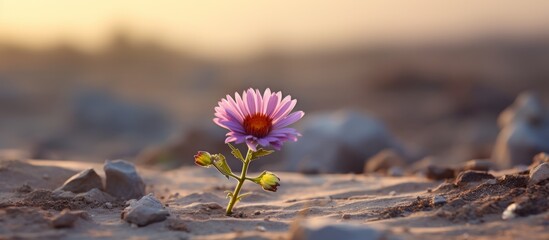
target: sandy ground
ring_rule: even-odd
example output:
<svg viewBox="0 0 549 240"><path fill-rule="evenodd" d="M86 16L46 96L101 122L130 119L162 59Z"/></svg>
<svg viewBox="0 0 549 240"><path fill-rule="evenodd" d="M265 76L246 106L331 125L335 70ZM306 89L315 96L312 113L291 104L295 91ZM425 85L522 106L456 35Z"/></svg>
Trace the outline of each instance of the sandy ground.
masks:
<svg viewBox="0 0 549 240"><path fill-rule="evenodd" d="M165 172L137 167L147 185L147 191L155 194L167 207L171 214L167 220L142 227L132 226L119 218L124 204L115 204L112 210L103 205L89 205L64 202L48 202L38 194L40 189L53 190L78 171L92 166L101 176L103 172L101 164L59 161L29 160L25 161L0 161L0 239L288 239L294 226L305 219L326 218L334 222L353 223L369 226L382 232L387 239L549 239L548 184L532 187L527 186L524 174L516 174L503 177L501 173L495 173L497 179L463 186L429 180L420 176L394 177L348 174L338 174L306 175L294 173L278 173L283 182L276 193L266 192L248 182L244 187L244 191L253 193L237 205L234 216L228 217L223 214L226 202L224 190L232 190L235 183L220 176L215 170L196 167L187 167ZM57 229L50 226L50 219L65 208L86 210L92 217L88 220L79 219L73 228ZM501 213L510 202L525 201L534 207L522 217L508 220L501 220ZM430 202L434 195L444 196L449 202L443 205L434 205ZM21 187L26 183L32 188Z"/></svg>

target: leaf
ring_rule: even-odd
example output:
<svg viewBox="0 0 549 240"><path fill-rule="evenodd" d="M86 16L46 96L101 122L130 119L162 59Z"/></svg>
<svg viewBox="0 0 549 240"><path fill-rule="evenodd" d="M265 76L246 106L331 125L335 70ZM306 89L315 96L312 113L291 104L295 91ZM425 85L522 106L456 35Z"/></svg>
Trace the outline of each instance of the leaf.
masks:
<svg viewBox="0 0 549 240"><path fill-rule="evenodd" d="M232 198L233 194L233 192L231 191L226 190L225 193L227 193L226 199L227 198L228 199Z"/></svg>
<svg viewBox="0 0 549 240"><path fill-rule="evenodd" d="M260 148L257 151L253 152L250 160L255 160L261 157L269 155L275 151L273 150L267 150Z"/></svg>
<svg viewBox="0 0 549 240"><path fill-rule="evenodd" d="M211 156L213 157L213 164L219 172L226 176L228 180L232 172L232 171L226 161L225 157L221 154L215 154Z"/></svg>
<svg viewBox="0 0 549 240"><path fill-rule="evenodd" d="M227 143L229 147L230 147L232 151L231 152L233 155L234 156L238 159L242 161L244 161L244 159L239 149L233 146L232 144L228 143Z"/></svg>

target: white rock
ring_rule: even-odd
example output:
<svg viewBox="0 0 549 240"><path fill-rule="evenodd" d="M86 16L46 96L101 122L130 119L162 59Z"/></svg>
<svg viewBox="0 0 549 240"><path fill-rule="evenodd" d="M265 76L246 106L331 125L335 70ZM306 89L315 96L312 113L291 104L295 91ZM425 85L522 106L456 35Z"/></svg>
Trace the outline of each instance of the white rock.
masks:
<svg viewBox="0 0 549 240"><path fill-rule="evenodd" d="M498 163L503 168L508 168L517 165L530 165L534 156L541 152L549 152L549 145L545 143L549 142L549 111L543 105L538 97L531 93L522 93L517 98L514 103L501 114L498 120L501 130L497 138L492 156L492 159Z"/></svg>
<svg viewBox="0 0 549 240"><path fill-rule="evenodd" d="M542 163L532 170L531 169L530 176L530 183L533 184L537 184L547 179L549 179L549 163Z"/></svg>
<svg viewBox="0 0 549 240"><path fill-rule="evenodd" d="M130 205L124 209L121 216L126 222L140 226L145 226L151 223L163 221L169 216L169 212L165 208L161 202L154 197L152 193L143 197L137 201L133 201L129 202Z"/></svg>
<svg viewBox="0 0 549 240"><path fill-rule="evenodd" d="M518 206L516 203L512 203L506 208L502 214L502 219L505 220L516 218L517 214L516 216L515 210L519 207Z"/></svg>

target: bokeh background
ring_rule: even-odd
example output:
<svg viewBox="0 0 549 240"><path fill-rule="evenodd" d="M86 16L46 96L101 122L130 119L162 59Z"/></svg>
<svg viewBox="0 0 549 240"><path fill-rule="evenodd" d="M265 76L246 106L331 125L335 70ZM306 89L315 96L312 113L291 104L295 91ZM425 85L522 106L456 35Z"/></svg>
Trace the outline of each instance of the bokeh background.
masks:
<svg viewBox="0 0 549 240"><path fill-rule="evenodd" d="M497 117L523 90L534 90L547 101L549 90L549 1L465 0L458 1L416 0L266 1L237 0L229 1L142 1L0 0L0 151L3 158L66 159L88 161L122 158L169 168L183 164L192 164L192 155L197 150L226 151L223 145L224 131L212 123L213 108L223 96L251 87L279 90L298 99L297 107L307 113L306 118L319 112L354 109L381 121L415 159L433 155L449 162L489 157L498 132ZM285 158L282 153L273 158Z"/></svg>

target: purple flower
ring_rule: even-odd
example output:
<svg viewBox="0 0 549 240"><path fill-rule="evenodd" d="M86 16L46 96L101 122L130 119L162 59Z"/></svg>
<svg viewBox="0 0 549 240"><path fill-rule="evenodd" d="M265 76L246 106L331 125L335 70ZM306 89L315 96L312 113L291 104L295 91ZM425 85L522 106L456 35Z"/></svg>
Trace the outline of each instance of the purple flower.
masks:
<svg viewBox="0 0 549 240"><path fill-rule="evenodd" d="M303 117L305 112L301 111L290 113L296 105L297 100L293 99L289 95L282 99L282 92L273 93L270 89L266 89L263 95L257 90L251 88L241 94L235 93L234 99L229 95L220 101L215 109L215 115L214 122L220 126L229 130L225 143L234 142L238 144L245 142L249 148L256 152L258 144L264 147L271 146L279 151L284 142L289 140L296 141L298 136L302 136L295 129L286 127Z"/></svg>

